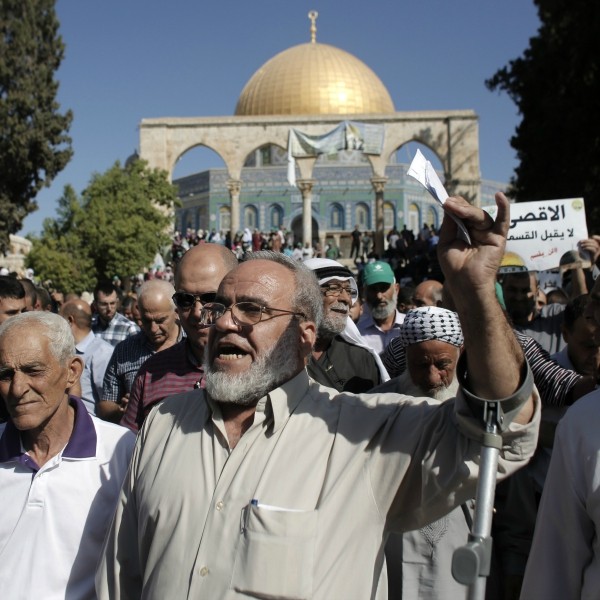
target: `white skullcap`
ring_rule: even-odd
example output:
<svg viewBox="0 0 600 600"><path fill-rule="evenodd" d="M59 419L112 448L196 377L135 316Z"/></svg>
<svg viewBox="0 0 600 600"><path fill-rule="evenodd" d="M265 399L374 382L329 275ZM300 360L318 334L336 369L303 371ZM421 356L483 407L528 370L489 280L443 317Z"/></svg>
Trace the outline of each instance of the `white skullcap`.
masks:
<svg viewBox="0 0 600 600"><path fill-rule="evenodd" d="M435 306L426 306L413 309L408 312L401 326L399 338L404 347L425 341L432 340L442 341L458 347L463 345L464 339L458 315L454 312Z"/></svg>

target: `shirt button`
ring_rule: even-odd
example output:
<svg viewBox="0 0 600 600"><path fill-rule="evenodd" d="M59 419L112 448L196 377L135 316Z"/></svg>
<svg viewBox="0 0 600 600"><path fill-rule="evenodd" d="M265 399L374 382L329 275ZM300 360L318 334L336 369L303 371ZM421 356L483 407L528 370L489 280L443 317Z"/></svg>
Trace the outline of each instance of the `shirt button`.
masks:
<svg viewBox="0 0 600 600"><path fill-rule="evenodd" d="M209 568L205 566L201 568L199 572L202 577L204 577L208 575L209 573Z"/></svg>
<svg viewBox="0 0 600 600"><path fill-rule="evenodd" d="M221 511L224 507L224 505L223 501L218 501L215 507L217 511Z"/></svg>

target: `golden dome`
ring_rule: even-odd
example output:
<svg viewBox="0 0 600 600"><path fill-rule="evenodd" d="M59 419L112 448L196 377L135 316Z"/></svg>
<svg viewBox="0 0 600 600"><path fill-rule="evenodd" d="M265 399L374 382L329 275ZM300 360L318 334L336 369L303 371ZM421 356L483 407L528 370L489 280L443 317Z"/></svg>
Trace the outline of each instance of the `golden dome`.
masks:
<svg viewBox="0 0 600 600"><path fill-rule="evenodd" d="M330 114L389 114L395 112L392 100L386 88L374 72L360 60L341 49L314 41L314 34L313 41L290 48L278 54L265 63L251 78L243 89L236 106L235 115L307 115Z"/></svg>

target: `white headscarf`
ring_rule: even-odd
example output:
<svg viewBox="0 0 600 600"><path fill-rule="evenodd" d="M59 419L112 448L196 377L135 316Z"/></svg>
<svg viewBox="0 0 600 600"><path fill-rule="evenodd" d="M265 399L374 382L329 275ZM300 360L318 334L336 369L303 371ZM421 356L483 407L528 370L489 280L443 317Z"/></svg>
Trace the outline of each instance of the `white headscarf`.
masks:
<svg viewBox="0 0 600 600"><path fill-rule="evenodd" d="M357 283L351 271L346 267L340 263L334 260L322 258L313 258L305 260L303 265L307 266L310 270L314 271L321 286L334 279L349 282L353 290L358 294L358 288Z"/></svg>
<svg viewBox="0 0 600 600"><path fill-rule="evenodd" d="M305 260L304 265L316 273L320 286L333 279L349 282L352 288L358 292L358 287L355 279L351 271L339 262L330 259L318 258ZM374 358L380 372L382 382L388 381L390 378L377 352L365 343L354 322L348 316L345 328L339 335L347 342L365 349L369 351Z"/></svg>

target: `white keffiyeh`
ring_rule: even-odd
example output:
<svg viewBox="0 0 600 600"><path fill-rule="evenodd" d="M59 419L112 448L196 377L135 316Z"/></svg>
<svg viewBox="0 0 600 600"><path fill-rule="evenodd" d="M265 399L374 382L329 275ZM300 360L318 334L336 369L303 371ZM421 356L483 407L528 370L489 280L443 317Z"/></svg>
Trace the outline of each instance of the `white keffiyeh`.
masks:
<svg viewBox="0 0 600 600"><path fill-rule="evenodd" d="M312 258L304 261L304 265L315 273L319 281L319 285L323 285L334 279L344 281L348 281L350 285L354 290L358 291L357 283L351 271L346 267L338 262L331 259L317 258Z"/></svg>
<svg viewBox="0 0 600 600"><path fill-rule="evenodd" d="M330 259L314 258L304 262L304 265L313 270L319 280L319 284L323 285L333 279L337 280L348 281L351 287L356 290L358 289L356 281L351 271L338 262ZM353 321L349 318L347 318L345 329L339 334L343 339L352 344L363 348L369 351L375 360L381 375L381 381L385 382L389 380L389 376L379 356L371 347L366 344Z"/></svg>

